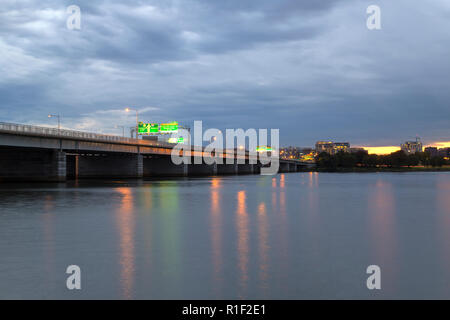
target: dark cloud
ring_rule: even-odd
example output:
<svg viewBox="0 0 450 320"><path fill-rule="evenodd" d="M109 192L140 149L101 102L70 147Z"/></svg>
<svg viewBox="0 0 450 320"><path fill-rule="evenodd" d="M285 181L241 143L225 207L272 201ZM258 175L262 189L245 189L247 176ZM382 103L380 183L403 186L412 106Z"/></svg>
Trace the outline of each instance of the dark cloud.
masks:
<svg viewBox="0 0 450 320"><path fill-rule="evenodd" d="M119 111L128 105L145 110L141 117L153 121L178 120L185 123L204 119L205 126L222 128L231 127L280 128L282 144L310 145L319 139L349 140L358 144L382 143L393 144L419 134L430 141L448 136L450 85L449 5L445 0L425 1L413 5L408 1L376 1L382 8L382 31L368 31L365 25L366 9L373 1L252 0L214 1L210 0L108 1L75 1L82 9L82 30L72 31L66 29L67 8L73 1L42 0L5 1L0 9L0 97L5 121L44 124L46 114L55 110L64 115L64 126L90 130L112 131L115 124L125 123L132 125L133 119Z"/></svg>

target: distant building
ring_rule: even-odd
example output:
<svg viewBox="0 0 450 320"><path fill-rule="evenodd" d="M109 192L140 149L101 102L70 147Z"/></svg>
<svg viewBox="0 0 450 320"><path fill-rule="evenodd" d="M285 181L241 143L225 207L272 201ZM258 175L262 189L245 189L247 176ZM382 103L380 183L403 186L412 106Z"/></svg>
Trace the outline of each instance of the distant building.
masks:
<svg viewBox="0 0 450 320"><path fill-rule="evenodd" d="M446 158L450 157L450 148L440 148L438 151L438 156L440 156Z"/></svg>
<svg viewBox="0 0 450 320"><path fill-rule="evenodd" d="M308 159L312 154L312 158L314 158L314 150L311 148L304 148L289 146L290 147L285 147L280 149L279 153L281 158L286 159L298 159L302 160L306 156L308 156Z"/></svg>
<svg viewBox="0 0 450 320"><path fill-rule="evenodd" d="M299 159L301 151L301 149L302 148L289 146L290 147L281 148L279 153L281 158L286 159Z"/></svg>
<svg viewBox="0 0 450 320"><path fill-rule="evenodd" d="M438 156L438 148L434 147L428 147L424 149L424 152L429 154L429 155L433 157Z"/></svg>
<svg viewBox="0 0 450 320"><path fill-rule="evenodd" d="M333 143L333 154L340 152L349 152L350 147L350 143L346 142L337 142Z"/></svg>
<svg viewBox="0 0 450 320"><path fill-rule="evenodd" d="M333 155L339 152L349 152L350 147L350 143L346 142L342 142L322 141L318 141L315 146L316 149L316 153L319 154L323 152L325 152L331 155Z"/></svg>
<svg viewBox="0 0 450 320"><path fill-rule="evenodd" d="M331 141L317 141L315 145L315 149L317 154L324 152L331 154L333 147L333 142Z"/></svg>
<svg viewBox="0 0 450 320"><path fill-rule="evenodd" d="M402 151L403 151L407 154L413 154L417 152L422 152L423 145L422 144L420 140L420 138L416 138L416 141L407 141L404 143L400 145Z"/></svg>

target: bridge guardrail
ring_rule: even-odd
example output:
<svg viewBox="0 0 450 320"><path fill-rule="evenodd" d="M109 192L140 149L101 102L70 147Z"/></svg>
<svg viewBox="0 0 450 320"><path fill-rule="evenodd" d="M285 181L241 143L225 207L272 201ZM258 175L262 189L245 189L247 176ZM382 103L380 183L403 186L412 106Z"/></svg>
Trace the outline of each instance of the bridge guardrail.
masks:
<svg viewBox="0 0 450 320"><path fill-rule="evenodd" d="M127 138L113 135L100 134L80 131L37 126L31 125L20 124L0 122L0 131L28 135L47 136L56 138L69 139L71 138L76 139L81 139L102 142L108 142L112 143L136 145L145 146L165 148L173 148L176 144L165 143L131 138ZM223 149L222 152L228 155L239 156L239 151L236 149ZM253 157L256 156L246 151L244 156ZM192 147L193 151L195 148L193 145Z"/></svg>
<svg viewBox="0 0 450 320"><path fill-rule="evenodd" d="M158 147L173 148L173 144L164 143L152 141L148 141L111 135L93 133L71 130L37 126L20 124L8 123L0 122L0 131L27 134L35 134L41 136L48 136L60 138L74 138L119 143L154 146Z"/></svg>

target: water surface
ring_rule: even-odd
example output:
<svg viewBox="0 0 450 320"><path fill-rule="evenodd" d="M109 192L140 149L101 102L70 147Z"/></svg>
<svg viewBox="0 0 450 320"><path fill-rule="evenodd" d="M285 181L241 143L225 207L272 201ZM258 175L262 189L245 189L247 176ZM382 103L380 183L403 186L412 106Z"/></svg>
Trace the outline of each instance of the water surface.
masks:
<svg viewBox="0 0 450 320"><path fill-rule="evenodd" d="M0 298L66 299L309 299L450 298L450 173L292 173L273 176L238 176L139 181L74 181L61 184L0 184ZM66 267L74 264L80 266L82 274L82 290L69 291L66 287ZM368 290L366 286L366 267L373 264L380 265L382 274L382 290Z"/></svg>

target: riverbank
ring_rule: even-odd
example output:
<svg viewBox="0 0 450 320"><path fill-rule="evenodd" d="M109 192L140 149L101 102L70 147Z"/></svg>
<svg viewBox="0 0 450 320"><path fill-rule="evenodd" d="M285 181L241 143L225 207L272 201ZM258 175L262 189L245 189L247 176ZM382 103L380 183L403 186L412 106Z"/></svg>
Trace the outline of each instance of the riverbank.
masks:
<svg viewBox="0 0 450 320"><path fill-rule="evenodd" d="M358 172L364 173L365 172L450 172L450 166L444 166L442 167L361 167L345 168L341 167L337 168L309 168L304 172L340 172L344 173L351 172L353 173Z"/></svg>

